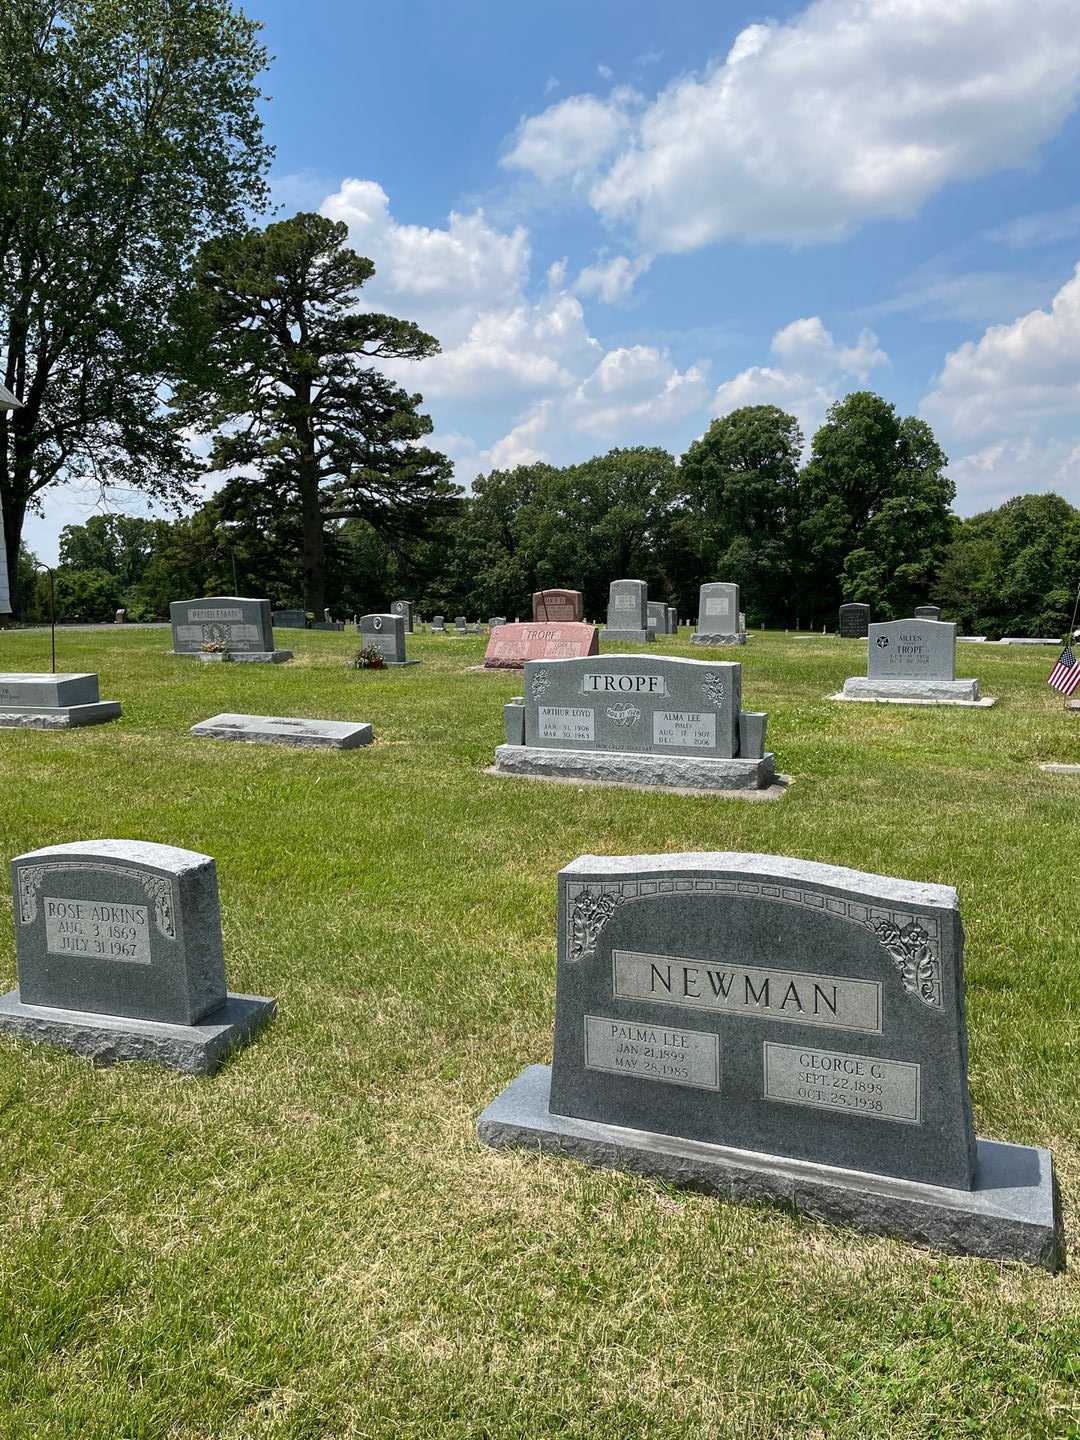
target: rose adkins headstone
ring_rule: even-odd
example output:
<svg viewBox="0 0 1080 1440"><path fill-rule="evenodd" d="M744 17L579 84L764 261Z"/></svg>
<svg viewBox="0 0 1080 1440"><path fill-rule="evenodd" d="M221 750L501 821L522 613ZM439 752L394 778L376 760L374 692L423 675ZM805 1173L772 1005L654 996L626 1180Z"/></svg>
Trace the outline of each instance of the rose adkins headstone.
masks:
<svg viewBox="0 0 1080 1440"><path fill-rule="evenodd" d="M17 857L11 862L19 988L0 999L0 1030L58 1044L101 1062L125 1059L154 1060L189 1073L208 1073L275 1013L274 1000L226 992L216 866L211 857L169 846L126 840L98 840L49 847Z"/></svg>
<svg viewBox="0 0 1080 1440"><path fill-rule="evenodd" d="M955 679L956 626L953 622L913 619L871 623L868 628L868 673L866 677L852 677L846 680L842 691L836 698L844 700L889 701L898 703L948 704L987 707L994 703L993 697L981 698L977 679Z"/></svg>
<svg viewBox="0 0 1080 1440"><path fill-rule="evenodd" d="M64 729L104 722L119 718L122 712L120 702L99 700L99 678L96 672L62 674L0 672L0 728Z"/></svg>
<svg viewBox="0 0 1080 1440"><path fill-rule="evenodd" d="M1051 1158L1046 1150L975 1139L969 1106L963 983L963 932L955 890L775 856L708 853L625 857L582 856L560 872L554 1064L528 1067L479 1119L479 1137L492 1146L520 1145L569 1155L604 1168L626 1168L736 1199L772 1199L817 1217L911 1238L949 1251L1056 1266L1061 1251Z"/></svg>
<svg viewBox="0 0 1080 1440"><path fill-rule="evenodd" d="M507 736L523 733L523 743L498 746L494 773L605 781L610 783L727 790L757 790L774 781L774 757L764 750L766 715L741 711L741 665L633 654L525 663L523 701L506 706Z"/></svg>
<svg viewBox="0 0 1080 1440"><path fill-rule="evenodd" d="M400 599L392 602L391 613L404 617L406 634L414 634L414 601L405 599Z"/></svg>
<svg viewBox="0 0 1080 1440"><path fill-rule="evenodd" d="M234 661L281 663L292 658L292 651L275 649L269 600L245 597L205 597L192 600L175 601L170 604L173 653L177 655L198 655L204 643L214 642L225 645Z"/></svg>
<svg viewBox="0 0 1080 1440"><path fill-rule="evenodd" d="M648 614L647 585L643 581L628 579L612 581L609 587L609 599L607 624L603 631L603 639L609 643L642 643L655 641L655 633L650 631L648 625Z"/></svg>
<svg viewBox="0 0 1080 1440"><path fill-rule="evenodd" d="M697 628L691 639L694 645L733 645L746 643L745 632L740 623L739 588L737 584L725 582L709 582L700 586Z"/></svg>
<svg viewBox="0 0 1080 1440"><path fill-rule="evenodd" d="M539 623L502 624L492 630L485 652L484 669L521 669L528 660L569 658L589 656L598 654L598 635L595 626L574 622L543 622Z"/></svg>
<svg viewBox="0 0 1080 1440"><path fill-rule="evenodd" d="M401 614L371 614L361 617L358 627L365 648L374 646L382 655L385 666L402 666L422 663L417 660L411 660L406 657L405 620Z"/></svg>
<svg viewBox="0 0 1080 1440"><path fill-rule="evenodd" d="M549 589L532 593L532 615L534 623L542 621L567 622L582 622L584 616L582 592L568 589Z"/></svg>
<svg viewBox="0 0 1080 1440"><path fill-rule="evenodd" d="M867 637L870 620L870 605L853 602L841 605L838 612L839 632L840 638L852 638L863 639Z"/></svg>

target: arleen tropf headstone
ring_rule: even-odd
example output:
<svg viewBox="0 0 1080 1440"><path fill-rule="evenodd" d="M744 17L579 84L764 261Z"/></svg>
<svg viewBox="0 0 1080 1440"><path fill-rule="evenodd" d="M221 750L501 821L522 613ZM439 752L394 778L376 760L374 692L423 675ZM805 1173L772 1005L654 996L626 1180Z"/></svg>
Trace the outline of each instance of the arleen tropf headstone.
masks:
<svg viewBox="0 0 1080 1440"><path fill-rule="evenodd" d="M391 613L403 617L405 621L405 629L408 634L414 633L414 601L405 599L400 599L392 602Z"/></svg>
<svg viewBox="0 0 1080 1440"><path fill-rule="evenodd" d="M581 622L584 616L582 592L576 590L562 589L549 589L533 593L532 600L533 621Z"/></svg>
<svg viewBox="0 0 1080 1440"><path fill-rule="evenodd" d="M603 637L607 643L640 643L655 641L655 634L648 629L647 596L647 586L644 581L625 579L612 581L610 585L607 624L603 631Z"/></svg>
<svg viewBox="0 0 1080 1440"><path fill-rule="evenodd" d="M914 607L914 616L919 619L940 620L941 614L941 607L928 604Z"/></svg>
<svg viewBox="0 0 1080 1440"><path fill-rule="evenodd" d="M191 727L190 734L197 737L230 740L252 743L283 744L306 748L351 749L371 744L373 740L373 726L366 722L320 720L296 717L272 717L231 713L221 713Z"/></svg>
<svg viewBox="0 0 1080 1440"><path fill-rule="evenodd" d="M745 631L740 627L739 588L738 584L723 582L710 582L700 586L697 628L691 639L694 645L733 645L746 643Z"/></svg>
<svg viewBox="0 0 1080 1440"><path fill-rule="evenodd" d="M405 620L401 614L371 614L361 617L358 627L365 647L373 647L381 653L385 666L402 666L422 663L417 660L411 660L406 657Z"/></svg>
<svg viewBox="0 0 1080 1440"><path fill-rule="evenodd" d="M496 774L596 780L612 783L726 790L757 790L774 781L774 757L764 750L765 718L759 711L749 715L741 710L741 666L735 663L636 655L602 655L591 658L527 662L524 668L524 743L498 746L494 770Z"/></svg>
<svg viewBox="0 0 1080 1440"><path fill-rule="evenodd" d="M101 1062L125 1059L154 1060L189 1073L208 1073L274 1013L275 1001L261 997L229 994L226 989L216 868L211 857L169 846L128 840L97 840L48 847L15 858L11 865L19 988L0 999L0 1030L66 1047Z"/></svg>
<svg viewBox="0 0 1080 1440"><path fill-rule="evenodd" d="M854 602L841 605L838 612L839 634L841 638L866 638L870 621L870 605L861 603Z"/></svg>
<svg viewBox="0 0 1080 1440"><path fill-rule="evenodd" d="M813 1216L914 1239L954 1252L1015 1259L1055 1268L1062 1253L1051 1158L1046 1150L975 1139L969 1105L963 983L963 929L955 890L776 856L723 853L581 858L560 871L554 1064L528 1067L479 1119L479 1137L492 1146L523 1145L563 1153L604 1168L625 1168L733 1198L776 1200Z"/></svg>
<svg viewBox="0 0 1080 1440"><path fill-rule="evenodd" d="M49 673L8 673L0 673L0 728L64 729L99 723L119 718L122 712L120 702L99 700L99 678L96 672L63 674Z"/></svg>
<svg viewBox="0 0 1080 1440"><path fill-rule="evenodd" d="M492 630L485 652L484 668L522 668L526 661L531 660L583 657L598 654L598 634L594 626L576 622L543 622L539 623L502 624Z"/></svg>
<svg viewBox="0 0 1080 1440"><path fill-rule="evenodd" d="M292 651L275 649L269 600L243 597L206 597L192 600L175 601L170 604L173 653L179 655L197 655L205 643L212 642L225 646L233 660L278 663L292 659Z"/></svg>
<svg viewBox="0 0 1080 1440"><path fill-rule="evenodd" d="M868 676L847 678L838 699L977 706L984 709L995 702L991 697L981 698L977 679L955 679L956 626L953 622L913 619L871 623L868 628Z"/></svg>

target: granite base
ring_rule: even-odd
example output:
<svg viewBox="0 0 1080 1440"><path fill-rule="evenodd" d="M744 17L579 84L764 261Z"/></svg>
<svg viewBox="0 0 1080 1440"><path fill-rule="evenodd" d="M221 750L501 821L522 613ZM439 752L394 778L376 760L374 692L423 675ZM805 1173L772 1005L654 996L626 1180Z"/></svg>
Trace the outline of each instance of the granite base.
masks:
<svg viewBox="0 0 1080 1440"><path fill-rule="evenodd" d="M1057 1271L1063 1260L1063 1233L1051 1155L1044 1149L978 1139L976 1185L972 1191L951 1189L551 1114L549 1106L551 1067L535 1064L526 1068L480 1116L476 1127L481 1142L493 1148L521 1147L579 1160L596 1168L629 1171L739 1202L782 1204L816 1220L851 1225L871 1233L895 1236L945 1252L998 1260L1006 1258Z"/></svg>
<svg viewBox="0 0 1080 1440"><path fill-rule="evenodd" d="M124 1060L150 1061L193 1075L213 1074L231 1051L249 1042L256 1032L276 1014L276 1001L265 997L229 993L223 1006L197 1025L190 1026L24 1004L20 1001L18 989L0 997L0 1031L33 1041L58 1045L102 1065Z"/></svg>
<svg viewBox="0 0 1080 1440"><path fill-rule="evenodd" d="M229 660L235 662L279 664L292 660L294 651L282 649L276 649L271 651L261 652L250 652L230 651L228 655ZM179 658L202 658L202 652L183 652L169 651L170 654Z"/></svg>
<svg viewBox="0 0 1080 1440"><path fill-rule="evenodd" d="M986 708L994 703L994 699L980 696L978 681L973 678L956 680L878 679L863 677L851 677L845 681L843 691L832 698L844 700L890 701L904 703L958 704Z"/></svg>
<svg viewBox="0 0 1080 1440"><path fill-rule="evenodd" d="M703 646L725 646L744 645L748 642L745 631L737 634L708 633L696 632L691 637L691 644Z"/></svg>
<svg viewBox="0 0 1080 1440"><path fill-rule="evenodd" d="M3 706L0 710L0 728L28 728L48 730L72 728L103 723L120 718L122 714L121 703L112 701L100 701L92 703L62 707L24 706Z"/></svg>
<svg viewBox="0 0 1080 1440"><path fill-rule="evenodd" d="M1080 764L1063 763L1053 762L1046 762L1040 764L1038 768L1042 771L1047 773L1063 775L1080 775Z"/></svg>
<svg viewBox="0 0 1080 1440"><path fill-rule="evenodd" d="M579 779L618 785L656 786L713 791L760 790L775 782L774 755L770 752L759 758L749 759L550 749L533 746L504 744L497 747L494 770L496 774Z"/></svg>

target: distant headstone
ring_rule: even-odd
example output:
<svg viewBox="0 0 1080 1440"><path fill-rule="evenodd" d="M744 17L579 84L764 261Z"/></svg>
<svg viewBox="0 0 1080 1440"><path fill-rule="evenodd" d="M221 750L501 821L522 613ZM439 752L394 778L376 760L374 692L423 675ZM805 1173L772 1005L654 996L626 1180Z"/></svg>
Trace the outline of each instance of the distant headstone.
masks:
<svg viewBox="0 0 1080 1440"><path fill-rule="evenodd" d="M502 624L492 629L484 657L484 668L521 669L528 660L571 658L598 654L598 635L595 627L577 622L529 624Z"/></svg>
<svg viewBox="0 0 1080 1440"><path fill-rule="evenodd" d="M507 618L504 616L490 616L488 622L488 626L490 630L492 630L507 623Z"/></svg>
<svg viewBox="0 0 1080 1440"><path fill-rule="evenodd" d="M1060 1220L1049 1151L974 1138L968 1089L963 977L963 930L955 890L772 855L700 853L619 857L582 856L559 873L555 1040L552 1066L529 1066L482 1115L477 1126L482 1142L568 1155L603 1168L624 1168L734 1199L771 1200L821 1218L912 1239L948 1251L1057 1267L1061 1256Z"/></svg>
<svg viewBox="0 0 1080 1440"><path fill-rule="evenodd" d="M129 840L97 840L50 847L19 856L11 862L19 987L0 999L0 1029L32 1039L56 1043L100 1062L124 1059L154 1060L189 1073L208 1073L274 1013L275 1001L226 991L216 869L210 857L174 847Z"/></svg>
<svg viewBox="0 0 1080 1440"><path fill-rule="evenodd" d="M649 632L647 606L647 586L645 582L631 579L613 580L610 585L607 624L603 631L603 637L607 643L641 643L655 640L655 634Z"/></svg>
<svg viewBox="0 0 1080 1440"><path fill-rule="evenodd" d="M534 592L532 598L532 616L534 623L543 621L564 622L582 622L584 617L582 591L567 589L550 589Z"/></svg>
<svg viewBox="0 0 1080 1440"><path fill-rule="evenodd" d="M171 602L170 607L173 653L177 655L198 655L204 643L215 642L227 648L233 660L278 663L292 659L292 651L275 649L269 600L239 597L205 597L197 599Z"/></svg>
<svg viewBox="0 0 1080 1440"><path fill-rule="evenodd" d="M745 636L746 630L746 617L745 612L739 611L739 632Z"/></svg>
<svg viewBox="0 0 1080 1440"><path fill-rule="evenodd" d="M124 624L126 621L126 609L120 608L115 611L114 622L116 624Z"/></svg>
<svg viewBox="0 0 1080 1440"><path fill-rule="evenodd" d="M402 615L388 614L371 614L361 617L358 628L365 648L373 647L381 653L385 666L402 666L422 663L417 660L411 660L406 657L405 620Z"/></svg>
<svg viewBox="0 0 1080 1440"><path fill-rule="evenodd" d="M764 750L765 718L759 711L748 716L741 708L741 665L637 655L602 655L590 658L527 662L524 667L524 744L497 747L495 773L582 779L617 783L724 790L752 790L767 787L775 779L773 756Z"/></svg>
<svg viewBox="0 0 1080 1440"><path fill-rule="evenodd" d="M737 584L725 582L707 582L700 587L697 629L690 639L694 645L729 645L744 644L746 640L744 628L740 626L739 588Z"/></svg>
<svg viewBox="0 0 1080 1440"><path fill-rule="evenodd" d="M850 638L863 639L867 637L870 620L870 605L854 602L841 605L838 612L839 622L839 634L841 638Z"/></svg>
<svg viewBox="0 0 1080 1440"><path fill-rule="evenodd" d="M460 616L455 618L454 624L456 633L460 634L464 634L468 633L468 628L467 621L465 616Z"/></svg>
<svg viewBox="0 0 1080 1440"><path fill-rule="evenodd" d="M0 672L0 728L64 729L106 722L120 717L122 712L120 702L99 700L99 676L95 672L63 674Z"/></svg>
<svg viewBox="0 0 1080 1440"><path fill-rule="evenodd" d="M932 605L921 605L914 608L914 615L916 619L936 620L940 620L941 614L941 607Z"/></svg>
<svg viewBox="0 0 1080 1440"><path fill-rule="evenodd" d="M674 635L678 635L679 623L676 607L672 606L667 606L668 633Z"/></svg>
<svg viewBox="0 0 1080 1440"><path fill-rule="evenodd" d="M911 703L976 705L985 708L994 703L992 698L981 698L977 679L955 679L956 626L953 622L913 619L871 623L868 628L868 675L848 678L838 699L887 701Z"/></svg>
<svg viewBox="0 0 1080 1440"><path fill-rule="evenodd" d="M406 634L414 634L414 601L405 599L400 599L392 602L391 613L404 617Z"/></svg>
<svg viewBox="0 0 1080 1440"><path fill-rule="evenodd" d="M294 717L273 717L243 714L223 713L192 726L190 733L197 737L254 743L283 744L309 748L351 749L371 744L373 740L373 726L369 723L319 720Z"/></svg>
<svg viewBox="0 0 1080 1440"><path fill-rule="evenodd" d="M658 635L665 635L672 633L669 622L669 613L671 608L663 602L647 601L647 620L648 628Z"/></svg>
<svg viewBox="0 0 1080 1440"><path fill-rule="evenodd" d="M445 617L441 615L435 615L432 620L432 633L446 633L445 628Z"/></svg>
<svg viewBox="0 0 1080 1440"><path fill-rule="evenodd" d="M303 629L307 628L307 619L305 610L295 608L275 611L272 612L272 624L274 628L288 628Z"/></svg>

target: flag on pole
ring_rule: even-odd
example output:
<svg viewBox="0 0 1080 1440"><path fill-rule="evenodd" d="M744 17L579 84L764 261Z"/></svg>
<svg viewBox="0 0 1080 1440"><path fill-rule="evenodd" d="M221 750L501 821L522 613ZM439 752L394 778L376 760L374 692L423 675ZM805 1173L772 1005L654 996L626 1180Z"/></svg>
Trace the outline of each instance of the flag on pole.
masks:
<svg viewBox="0 0 1080 1440"><path fill-rule="evenodd" d="M1080 684L1080 665L1071 647L1067 643L1046 682L1065 696L1071 696Z"/></svg>

